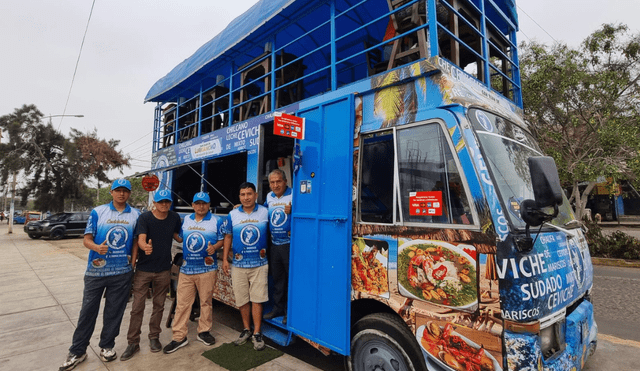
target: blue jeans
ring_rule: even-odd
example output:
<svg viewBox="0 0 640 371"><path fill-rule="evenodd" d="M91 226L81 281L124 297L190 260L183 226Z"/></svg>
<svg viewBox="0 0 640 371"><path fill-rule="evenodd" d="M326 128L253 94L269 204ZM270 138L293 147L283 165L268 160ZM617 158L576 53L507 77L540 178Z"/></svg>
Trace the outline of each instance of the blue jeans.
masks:
<svg viewBox="0 0 640 371"><path fill-rule="evenodd" d="M82 306L79 317L77 327L74 333L72 346L69 349L70 353L78 356L85 354L94 330L102 296L105 295L105 303L103 313L103 327L101 333L99 345L100 348L113 348L115 345L115 338L118 336L122 319L128 300L133 272L129 272L124 274L104 277L98 277L84 276L84 289Z"/></svg>

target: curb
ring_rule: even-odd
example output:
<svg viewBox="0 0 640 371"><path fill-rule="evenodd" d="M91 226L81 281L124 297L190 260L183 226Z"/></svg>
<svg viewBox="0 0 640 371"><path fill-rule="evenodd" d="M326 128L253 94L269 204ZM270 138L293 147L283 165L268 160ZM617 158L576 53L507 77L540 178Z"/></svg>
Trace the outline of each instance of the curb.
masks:
<svg viewBox="0 0 640 371"><path fill-rule="evenodd" d="M621 267L636 268L640 268L640 261L630 261L622 259L618 259L600 258L592 257L591 259L593 265L612 266Z"/></svg>

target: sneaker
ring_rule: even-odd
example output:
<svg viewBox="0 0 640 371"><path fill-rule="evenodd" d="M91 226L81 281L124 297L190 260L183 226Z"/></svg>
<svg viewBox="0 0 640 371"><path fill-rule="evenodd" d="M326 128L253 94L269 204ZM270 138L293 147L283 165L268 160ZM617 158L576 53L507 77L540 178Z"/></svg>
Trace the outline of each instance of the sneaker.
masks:
<svg viewBox="0 0 640 371"><path fill-rule="evenodd" d="M136 344L129 344L123 353L120 358L121 361L125 361L128 360L134 356L134 354L140 350L140 348L139 344L135 343Z"/></svg>
<svg viewBox="0 0 640 371"><path fill-rule="evenodd" d="M69 353L65 361L61 367L60 366L59 371L64 371L71 370L76 367L79 363L83 362L86 358L86 353L82 355L79 356L71 353Z"/></svg>
<svg viewBox="0 0 640 371"><path fill-rule="evenodd" d="M159 339L150 339L150 351L155 353L156 352L160 352L162 349L162 345Z"/></svg>
<svg viewBox="0 0 640 371"><path fill-rule="evenodd" d="M215 344L215 338L208 332L202 332L197 335L197 339L203 343L208 346Z"/></svg>
<svg viewBox="0 0 640 371"><path fill-rule="evenodd" d="M238 345L236 346L242 345L247 342L247 341L251 336L251 331L248 329L244 329L241 333L238 339L233 342L233 344Z"/></svg>
<svg viewBox="0 0 640 371"><path fill-rule="evenodd" d="M185 346L189 343L186 337L181 341L177 342L179 341L172 340L169 344L164 347L163 351L165 354L169 354L174 352L180 348Z"/></svg>
<svg viewBox="0 0 640 371"><path fill-rule="evenodd" d="M118 357L117 356L116 352L111 348L102 348L100 352L100 359L104 362L109 362L114 360Z"/></svg>
<svg viewBox="0 0 640 371"><path fill-rule="evenodd" d="M252 335L252 340L254 347L255 350L260 351L264 350L265 346L265 344L263 340L262 335L261 333L256 333Z"/></svg>

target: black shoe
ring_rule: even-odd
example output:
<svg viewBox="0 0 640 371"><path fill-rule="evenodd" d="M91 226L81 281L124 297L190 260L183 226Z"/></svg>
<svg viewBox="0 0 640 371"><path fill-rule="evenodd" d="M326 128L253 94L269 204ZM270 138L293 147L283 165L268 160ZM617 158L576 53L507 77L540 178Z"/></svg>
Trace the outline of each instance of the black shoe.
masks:
<svg viewBox="0 0 640 371"><path fill-rule="evenodd" d="M156 352L160 352L162 349L162 345L159 339L150 339L150 351L155 353Z"/></svg>
<svg viewBox="0 0 640 371"><path fill-rule="evenodd" d="M60 366L59 371L66 371L71 370L76 367L79 363L83 362L86 358L86 353L80 356L69 353L65 361L61 367Z"/></svg>
<svg viewBox="0 0 640 371"><path fill-rule="evenodd" d="M282 324L285 325L287 324L287 315L285 314L282 321Z"/></svg>
<svg viewBox="0 0 640 371"><path fill-rule="evenodd" d="M186 337L181 341L174 341L172 340L169 344L164 347L163 351L165 354L169 354L174 352L180 348L185 346L189 343Z"/></svg>
<svg viewBox="0 0 640 371"><path fill-rule="evenodd" d="M284 314L282 311L278 311L274 310L268 313L263 316L264 319L271 319L282 316Z"/></svg>
<svg viewBox="0 0 640 371"><path fill-rule="evenodd" d="M211 332L202 332L197 335L197 339L203 343L208 346L215 344L215 338L209 333Z"/></svg>
<svg viewBox="0 0 640 371"><path fill-rule="evenodd" d="M128 360L134 356L134 354L140 350L139 344L135 343L137 344L129 344L123 353L120 358L121 361L125 361Z"/></svg>

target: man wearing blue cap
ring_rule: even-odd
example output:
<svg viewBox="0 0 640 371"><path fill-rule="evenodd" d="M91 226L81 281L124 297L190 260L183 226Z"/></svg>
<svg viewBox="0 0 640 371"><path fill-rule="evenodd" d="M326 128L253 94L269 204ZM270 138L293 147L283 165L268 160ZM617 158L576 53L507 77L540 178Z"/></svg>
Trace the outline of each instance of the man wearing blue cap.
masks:
<svg viewBox="0 0 640 371"><path fill-rule="evenodd" d="M171 282L170 271L172 263L171 249L173 240L183 242L179 235L181 224L180 216L175 212L170 210L172 202L171 192L165 189L155 192L152 210L142 213L139 218L136 229L139 250L133 285L133 301L127 338L128 346L121 356L121 361L126 361L135 355L140 349L139 343L147 293L151 283L153 288L153 308L149 324L149 343L151 352L158 352L163 349L159 339L161 331L161 324L166 296Z"/></svg>
<svg viewBox="0 0 640 371"><path fill-rule="evenodd" d="M59 369L59 371L71 370L86 359L86 351L95 327L101 300L104 294L103 324L99 344L101 350L99 356L103 362L113 361L117 356L114 347L128 299L133 272L131 261L135 262L137 251L137 244L134 238L134 232L140 212L127 204L131 191L131 183L125 179L116 179L111 187L112 202L94 208L87 222L83 243L90 251L84 279L84 288L82 305L77 325L67 359Z"/></svg>
<svg viewBox="0 0 640 371"><path fill-rule="evenodd" d="M217 258L216 251L223 246L224 235L222 231L223 219L210 213L210 196L204 192L194 194L192 206L195 212L185 217L180 234L183 241L183 264L180 269L177 292L177 302L172 329L172 341L163 349L163 353L172 353L188 344L187 335L188 331L187 324L196 293L199 295L200 305L200 314L197 331L197 339L206 345L211 345L215 344L215 339L210 333L212 322L212 297L217 277Z"/></svg>

